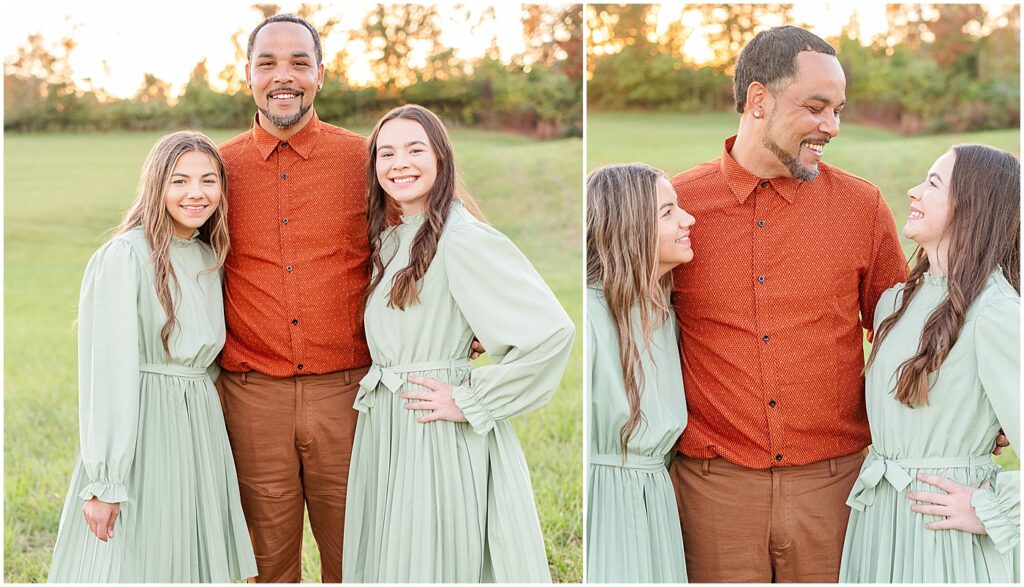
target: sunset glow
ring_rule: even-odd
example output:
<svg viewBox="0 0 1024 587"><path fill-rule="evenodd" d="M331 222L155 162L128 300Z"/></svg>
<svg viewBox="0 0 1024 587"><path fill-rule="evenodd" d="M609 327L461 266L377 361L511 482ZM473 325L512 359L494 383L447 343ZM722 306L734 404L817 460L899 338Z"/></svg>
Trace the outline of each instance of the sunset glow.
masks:
<svg viewBox="0 0 1024 587"><path fill-rule="evenodd" d="M30 34L40 33L49 47L70 35L76 43L70 61L76 83L85 89L101 88L114 97L131 97L141 86L145 72L171 83L172 95L180 92L196 64L205 57L211 87L222 91L225 85L216 77L225 67L236 67L239 75L244 75L244 62L237 62L231 38L237 31L244 47L249 31L263 19L250 0L227 0L212 2L185 1L156 7L142 3L90 3L45 0L31 3L23 2L6 4L3 27L3 51L5 59L14 56ZM482 56L495 38L502 59L506 61L524 50L520 4L499 3L494 6L495 20L486 21L475 31L449 6L440 6L441 42L455 49L457 58L470 59ZM320 15L335 15L339 20L334 33L324 40L324 61L329 61L342 49L347 53L347 70L351 82L359 85L373 82L370 66L373 54L362 41L348 42L345 32L360 25L367 3L324 3ZM296 11L302 2L278 2L282 12ZM422 50L410 57L413 64L425 62L428 56Z"/></svg>

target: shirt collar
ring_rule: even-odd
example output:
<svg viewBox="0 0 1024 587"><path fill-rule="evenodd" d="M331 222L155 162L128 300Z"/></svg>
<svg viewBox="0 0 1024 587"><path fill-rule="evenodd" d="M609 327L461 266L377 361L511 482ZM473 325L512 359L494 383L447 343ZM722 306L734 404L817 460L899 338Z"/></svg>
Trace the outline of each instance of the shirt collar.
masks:
<svg viewBox="0 0 1024 587"><path fill-rule="evenodd" d="M768 182L790 205L794 202L797 192L804 183L790 177L760 178L752 174L740 165L731 155L731 151L736 139L736 134L725 140L721 163L721 171L729 188L734 194L740 204L744 203L747 198L760 183Z"/></svg>
<svg viewBox="0 0 1024 587"><path fill-rule="evenodd" d="M264 129L259 123L260 113L256 113L252 129L252 136L257 149L264 160L269 158L279 144L285 143L304 159L308 159L316 143L320 130L320 121L314 109L312 117L304 127L286 141L282 141Z"/></svg>

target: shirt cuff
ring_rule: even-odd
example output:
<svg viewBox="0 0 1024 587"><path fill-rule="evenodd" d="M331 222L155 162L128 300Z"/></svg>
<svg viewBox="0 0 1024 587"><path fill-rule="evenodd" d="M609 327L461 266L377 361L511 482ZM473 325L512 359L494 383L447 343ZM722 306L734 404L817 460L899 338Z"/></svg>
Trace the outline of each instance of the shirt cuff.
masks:
<svg viewBox="0 0 1024 587"><path fill-rule="evenodd" d="M128 501L128 496L126 486L123 482L119 482L106 480L101 480L89 484L79 493L79 497L83 500L87 501L94 497L103 502L112 504Z"/></svg>
<svg viewBox="0 0 1024 587"><path fill-rule="evenodd" d="M484 436L492 430L495 424L494 419L490 413L484 406L480 400L480 396L475 391L470 384L466 384L458 386L453 389L453 399L467 420L478 435Z"/></svg>
<svg viewBox="0 0 1024 587"><path fill-rule="evenodd" d="M992 488L977 488L973 493L971 504L975 509L976 514L984 526L988 535L992 540L1000 553L1004 554L1012 550L1020 542L1019 527L1019 522L1013 514L1013 502L1018 496L1000 495Z"/></svg>

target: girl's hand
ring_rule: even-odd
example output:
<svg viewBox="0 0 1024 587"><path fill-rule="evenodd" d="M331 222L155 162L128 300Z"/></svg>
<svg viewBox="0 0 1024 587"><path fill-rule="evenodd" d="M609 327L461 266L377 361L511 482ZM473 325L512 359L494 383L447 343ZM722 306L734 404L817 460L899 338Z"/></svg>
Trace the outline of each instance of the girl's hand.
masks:
<svg viewBox="0 0 1024 587"><path fill-rule="evenodd" d="M923 502L910 505L913 512L946 517L942 520L925 524L927 529L934 530L959 530L975 534L988 534L971 504L974 488L961 485L940 476L918 473L918 480L943 490L946 494L912 491L907 493L908 499ZM988 488L990 484L986 481L980 488Z"/></svg>
<svg viewBox="0 0 1024 587"><path fill-rule="evenodd" d="M401 397L408 400L419 400L405 403L405 408L411 410L429 410L431 413L417 419L417 422L424 423L436 420L445 420L455 422L463 422L467 421L461 410L454 401L452 395L453 386L430 378L422 377L408 377L409 382L428 388L428 391L406 391L402 393Z"/></svg>
<svg viewBox="0 0 1024 587"><path fill-rule="evenodd" d="M94 497L84 503L83 512L86 522L93 534L101 541L106 542L114 537L113 527L119 514L120 504L103 502Z"/></svg>

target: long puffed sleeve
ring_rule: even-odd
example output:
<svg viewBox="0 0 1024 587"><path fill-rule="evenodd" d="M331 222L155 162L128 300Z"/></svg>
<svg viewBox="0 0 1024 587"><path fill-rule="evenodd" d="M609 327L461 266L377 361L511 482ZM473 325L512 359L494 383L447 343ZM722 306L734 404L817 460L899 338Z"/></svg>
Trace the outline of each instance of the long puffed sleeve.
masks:
<svg viewBox="0 0 1024 587"><path fill-rule="evenodd" d="M1020 367L1019 362L1020 340L1019 326L1020 300L1011 294L1002 296L986 306L975 319L976 354L979 379L1003 430L1020 455ZM1009 552L1020 540L1020 471L1005 471L1000 473L990 488L975 490L972 500L976 512L999 551L1003 553Z"/></svg>
<svg viewBox="0 0 1024 587"><path fill-rule="evenodd" d="M94 254L86 269L81 290L78 323L80 437L82 461L89 483L79 495L85 501L94 496L103 502L116 503L128 500L126 480L133 462L138 428L140 397L138 301L140 271L139 262L130 243L122 239L113 239Z"/></svg>
<svg viewBox="0 0 1024 587"><path fill-rule="evenodd" d="M502 420L544 406L557 389L569 357L574 336L574 326L554 295L524 255L502 234L483 223L470 222L453 226L443 243L445 270L453 297L474 333L496 364L473 369L469 384L454 388L453 398L475 431L483 436L492 429L496 420Z"/></svg>

